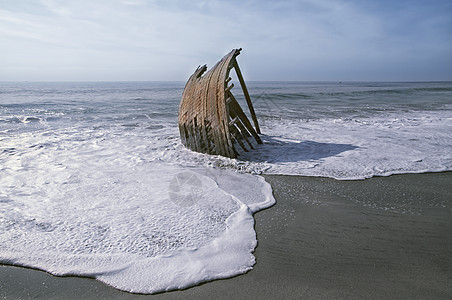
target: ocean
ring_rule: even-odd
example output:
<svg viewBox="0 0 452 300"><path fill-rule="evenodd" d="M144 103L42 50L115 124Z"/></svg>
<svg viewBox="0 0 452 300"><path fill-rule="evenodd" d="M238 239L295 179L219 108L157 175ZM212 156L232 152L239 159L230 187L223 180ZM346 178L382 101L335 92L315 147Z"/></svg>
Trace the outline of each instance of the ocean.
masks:
<svg viewBox="0 0 452 300"><path fill-rule="evenodd" d="M152 293L188 287L206 281L229 277L249 271L255 263L253 252L257 244L253 214L276 203L270 186L261 175L284 174L333 178L340 180L363 180L370 177L412 173L452 171L452 82L249 82L248 87L260 123L264 144L234 159L196 153L184 148L180 141L177 123L177 112L185 82L0 82L0 263L44 270L52 274L92 277L121 290L139 293ZM246 111L243 97L237 89L232 90Z"/></svg>

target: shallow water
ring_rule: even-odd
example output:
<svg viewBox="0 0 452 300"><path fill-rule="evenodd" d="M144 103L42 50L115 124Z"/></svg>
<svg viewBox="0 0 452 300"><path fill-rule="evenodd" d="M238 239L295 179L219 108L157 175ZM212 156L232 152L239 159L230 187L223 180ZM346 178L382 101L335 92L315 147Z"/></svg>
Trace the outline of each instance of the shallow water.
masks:
<svg viewBox="0 0 452 300"><path fill-rule="evenodd" d="M184 84L180 82L118 82L91 83L0 83L0 244L0 262L39 268L58 275L69 274L94 277L122 290L147 293L186 287L203 281L232 276L250 270L255 262L252 253L256 245L252 213L274 204L270 187L258 174L292 174L330 177L340 179L363 179L377 175L452 170L451 102L452 83L250 83L249 88L260 122L264 143L252 152L244 153L236 160L191 152L181 145L177 127L177 111ZM244 101L237 90L238 101Z"/></svg>
<svg viewBox="0 0 452 300"><path fill-rule="evenodd" d="M329 177L337 179L363 179L375 176L386 176L394 174L432 172L446 171L452 169L452 156L450 151L452 143L452 82L404 83L344 83L256 82L248 84L262 129L264 145L258 147L258 151L243 153L238 160L232 160L195 154L189 159L197 164L210 164L226 168L232 168L251 173L284 174ZM182 164L186 164L175 148L176 152L164 152L164 157ZM242 107L247 106L238 92L238 97L242 103Z"/></svg>

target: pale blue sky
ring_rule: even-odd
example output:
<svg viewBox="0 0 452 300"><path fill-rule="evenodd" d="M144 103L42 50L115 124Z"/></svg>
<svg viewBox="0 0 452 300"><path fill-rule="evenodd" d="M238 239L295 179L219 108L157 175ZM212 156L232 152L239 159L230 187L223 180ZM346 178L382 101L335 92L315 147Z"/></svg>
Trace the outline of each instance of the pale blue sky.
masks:
<svg viewBox="0 0 452 300"><path fill-rule="evenodd" d="M198 65L207 63L209 67L233 48L244 48L238 59L247 80L353 80L374 81L452 80L452 0L390 0L298 0L278 1L236 0L232 1L170 0L0 0L0 80L65 80L70 81L107 80L186 80Z"/></svg>

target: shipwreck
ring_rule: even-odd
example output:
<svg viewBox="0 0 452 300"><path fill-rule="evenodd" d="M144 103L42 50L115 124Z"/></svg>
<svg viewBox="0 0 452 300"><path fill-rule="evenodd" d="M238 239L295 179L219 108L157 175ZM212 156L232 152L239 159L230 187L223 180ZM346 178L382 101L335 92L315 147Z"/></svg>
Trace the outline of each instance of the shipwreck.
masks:
<svg viewBox="0 0 452 300"><path fill-rule="evenodd" d="M179 110L178 120L181 140L185 147L197 152L223 156L235 159L239 154L239 148L246 152L254 148L253 143L263 144L259 136L260 130L254 109L242 75L236 59L242 49L233 50L225 56L208 71L206 65L198 67L188 80L183 92ZM251 123L231 91L234 85L231 81L230 72L234 69L248 107L254 126Z"/></svg>

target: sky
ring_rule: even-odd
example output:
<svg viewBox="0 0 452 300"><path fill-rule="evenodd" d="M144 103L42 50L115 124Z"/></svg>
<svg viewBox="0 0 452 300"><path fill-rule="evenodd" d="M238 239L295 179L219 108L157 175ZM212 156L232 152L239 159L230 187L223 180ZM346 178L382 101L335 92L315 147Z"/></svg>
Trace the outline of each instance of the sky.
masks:
<svg viewBox="0 0 452 300"><path fill-rule="evenodd" d="M215 0L209 1L195 0L0 0L0 81L186 81L198 65L207 64L209 68L233 48L243 48L238 61L246 80L343 81L425 81L452 80L452 0L446 0L259 0Z"/></svg>

